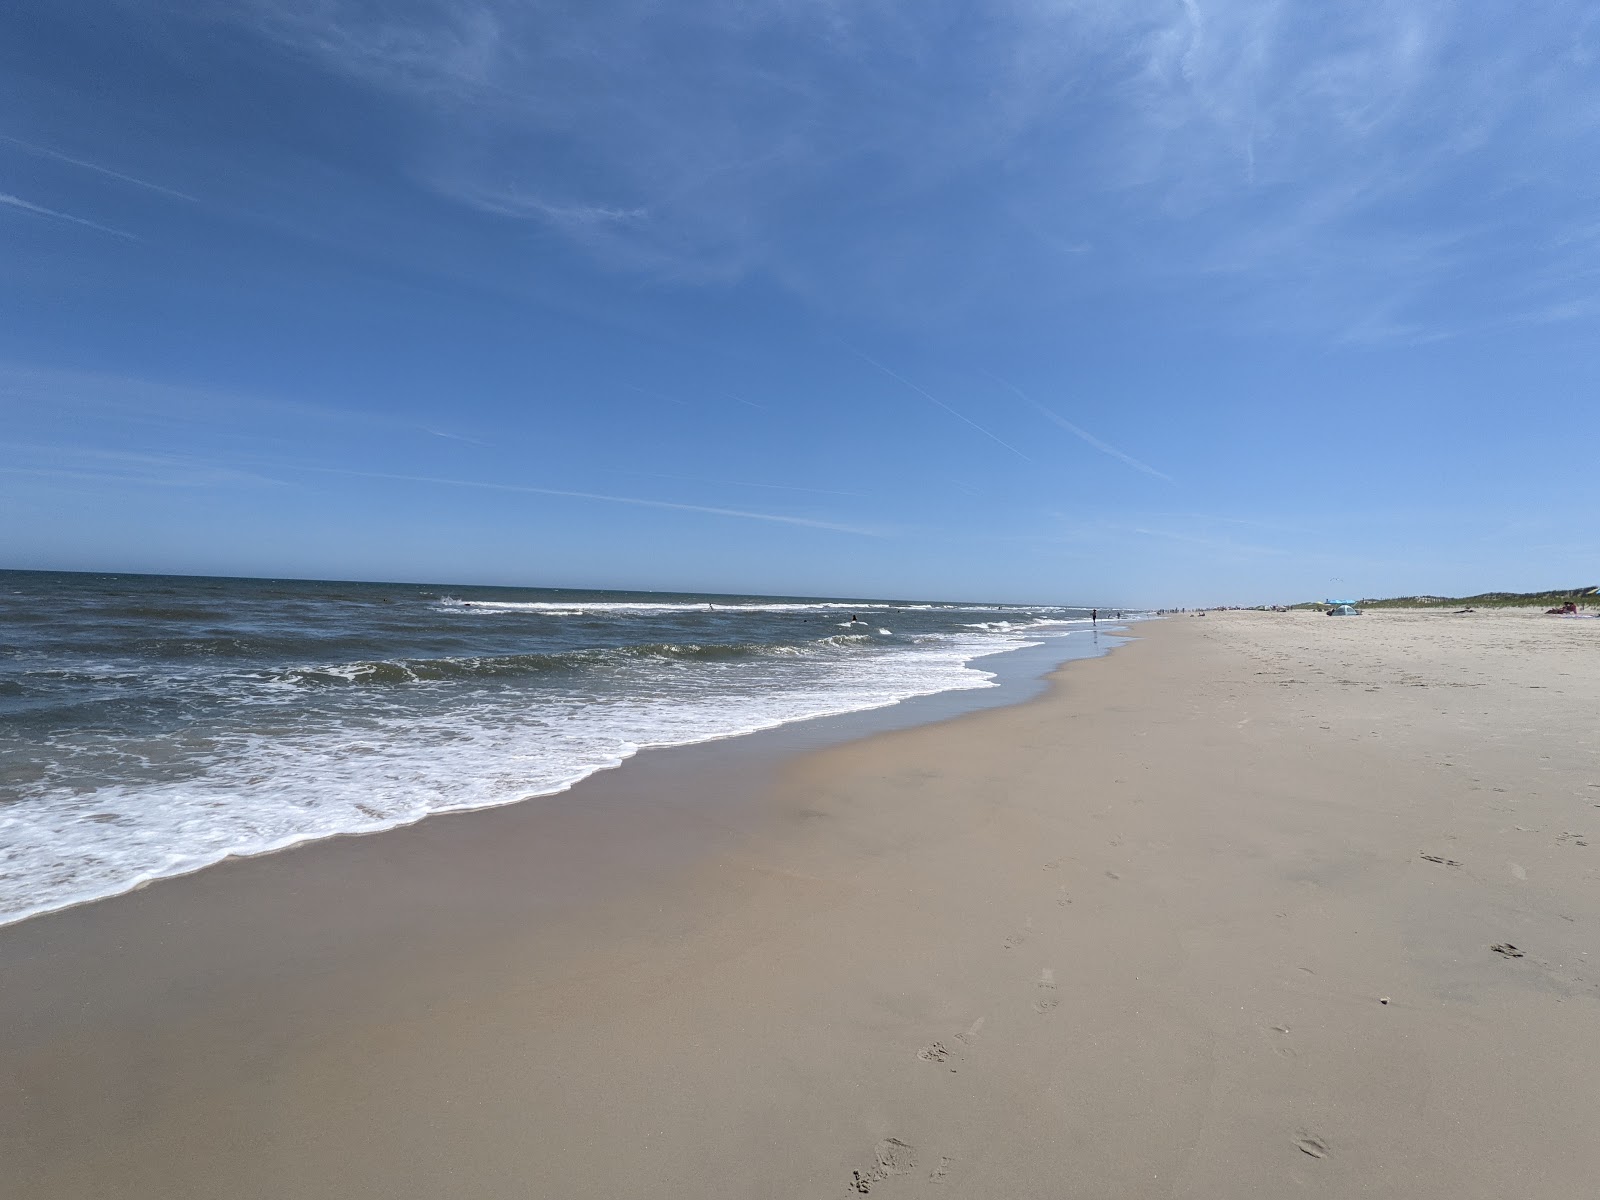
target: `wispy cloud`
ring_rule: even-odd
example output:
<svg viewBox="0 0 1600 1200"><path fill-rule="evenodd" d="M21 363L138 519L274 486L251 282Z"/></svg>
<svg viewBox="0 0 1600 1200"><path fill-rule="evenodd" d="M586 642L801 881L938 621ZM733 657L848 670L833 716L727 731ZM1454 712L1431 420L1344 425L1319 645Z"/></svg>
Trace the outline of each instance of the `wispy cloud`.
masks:
<svg viewBox="0 0 1600 1200"><path fill-rule="evenodd" d="M979 432L989 439L1025 461L1032 462L1030 457L986 428L884 365L848 343L842 343L855 355L884 374L920 395L936 406Z"/></svg>
<svg viewBox="0 0 1600 1200"><path fill-rule="evenodd" d="M403 474L305 466L298 469L339 475L502 492L533 494L660 509L672 510L804 527L871 537L886 536L880 530L811 518L722 507L527 485Z"/></svg>
<svg viewBox="0 0 1600 1200"><path fill-rule="evenodd" d="M601 225L645 220L649 215L645 208L621 208L595 204L552 202L535 196L512 192L489 193L481 192L471 194L461 193L460 198L484 211L498 215L519 218L536 217L558 226L571 229L583 229Z"/></svg>
<svg viewBox="0 0 1600 1200"><path fill-rule="evenodd" d="M393 87L415 88L437 99L472 94L495 87L494 68L500 56L505 16L512 12L512 5L480 2L444 3L426 1L403 10L369 9L346 0L249 0L235 9L235 16L277 41L329 63L344 73Z"/></svg>
<svg viewBox="0 0 1600 1200"><path fill-rule="evenodd" d="M914 0L663 3L646 0L548 6L517 0L419 0L399 7L356 0L245 0L224 11L272 45L391 100L398 171L466 216L528 221L606 267L684 283L724 285L756 274L835 312L871 310L907 323L954 322L977 312L1039 313L1153 288L1190 301L1188 320L1244 331L1307 332L1354 347L1414 342L1500 322L1581 320L1587 284L1550 267L1600 265L1600 245L1557 246L1548 232L1589 222L1586 168L1599 150L1592 115L1600 101L1591 6L1571 2L1532 6L1512 23L1468 5L1412 0L1338 8L1285 0L1184 0L1159 6L1053 0L995 0L978 20Z"/></svg>
<svg viewBox="0 0 1600 1200"><path fill-rule="evenodd" d="M1012 392L1048 420L1070 433L1101 453L1116 459L1137 470L1170 483L1175 482L1170 476L1107 443L1036 401L1015 385L998 376L986 371L986 375Z"/></svg>
<svg viewBox="0 0 1600 1200"><path fill-rule="evenodd" d="M15 461L0 467L0 473L64 478L145 486L188 488L247 485L287 486L284 481L197 456L147 453L72 445L48 445L14 442L0 444Z"/></svg>
<svg viewBox="0 0 1600 1200"><path fill-rule="evenodd" d="M636 226L648 219L650 214L645 207L624 207L576 201L558 202L532 193L508 188L492 189L463 183L453 189L454 198L485 213L519 220L534 219L580 240L592 241L614 235L619 227Z"/></svg>
<svg viewBox="0 0 1600 1200"><path fill-rule="evenodd" d="M419 424L416 418L389 412L374 412L215 387L173 383L121 373L76 370L0 361L0 407L8 402L19 412L142 430L149 437L176 437L188 431L248 427L253 439L266 432L303 438L308 430L317 430L320 437L338 429L459 437Z"/></svg>
<svg viewBox="0 0 1600 1200"><path fill-rule="evenodd" d="M422 426L420 431L437 438L465 443L482 447L488 447L489 443L481 439L428 427Z"/></svg>
<svg viewBox="0 0 1600 1200"><path fill-rule="evenodd" d="M141 240L134 234L87 219L39 205L7 193L0 193L0 204L33 214L90 228L102 233L131 240Z"/></svg>
<svg viewBox="0 0 1600 1200"><path fill-rule="evenodd" d="M12 136L0 133L0 140L17 147L29 153L61 162L144 189L173 198L198 204L196 197L182 191L143 179Z"/></svg>
<svg viewBox="0 0 1600 1200"><path fill-rule="evenodd" d="M1249 528L1292 535L1304 534L1305 528L1301 523L1279 519L1266 520L1256 517L1244 517L1192 512L1171 512L1149 511L1142 514L1144 518L1152 520L1176 520L1188 523L1201 523L1207 525L1220 525Z"/></svg>
<svg viewBox="0 0 1600 1200"><path fill-rule="evenodd" d="M656 472L616 470L611 473L628 476L664 479L704 485L742 487L857 498L862 498L870 494L865 492L787 484L715 478Z"/></svg>

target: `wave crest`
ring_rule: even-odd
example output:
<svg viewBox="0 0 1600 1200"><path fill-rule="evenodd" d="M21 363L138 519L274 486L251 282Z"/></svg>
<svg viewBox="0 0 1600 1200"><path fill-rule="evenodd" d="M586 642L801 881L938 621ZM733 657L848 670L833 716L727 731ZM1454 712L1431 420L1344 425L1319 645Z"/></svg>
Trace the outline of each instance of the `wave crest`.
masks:
<svg viewBox="0 0 1600 1200"><path fill-rule="evenodd" d="M361 686L389 686L431 682L522 677L632 661L719 662L770 656L798 656L829 648L844 648L871 644L872 637L864 635L836 635L803 645L757 643L735 644L656 643L627 647L513 655L365 661L284 669L265 676L272 681L313 688Z"/></svg>

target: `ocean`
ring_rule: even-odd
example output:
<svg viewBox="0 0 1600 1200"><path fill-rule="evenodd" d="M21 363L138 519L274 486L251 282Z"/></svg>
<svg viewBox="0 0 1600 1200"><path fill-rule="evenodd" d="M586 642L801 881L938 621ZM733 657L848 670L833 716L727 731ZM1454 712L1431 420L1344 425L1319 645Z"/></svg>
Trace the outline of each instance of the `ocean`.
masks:
<svg viewBox="0 0 1600 1200"><path fill-rule="evenodd" d="M0 923L118 892L236 855L263 853L309 839L402 826L433 813L488 807L559 791L648 747L680 745L743 734L813 717L883 707L914 696L993 686L983 658L1087 629L1087 610L1060 607L0 571Z"/></svg>

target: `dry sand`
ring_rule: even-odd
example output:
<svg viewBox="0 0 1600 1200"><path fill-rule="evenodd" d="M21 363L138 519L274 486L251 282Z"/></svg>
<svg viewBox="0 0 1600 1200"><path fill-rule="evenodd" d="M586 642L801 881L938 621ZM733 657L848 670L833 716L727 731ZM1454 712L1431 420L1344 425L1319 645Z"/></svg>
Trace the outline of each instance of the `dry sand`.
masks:
<svg viewBox="0 0 1600 1200"><path fill-rule="evenodd" d="M721 772L676 774L645 757L569 797L233 864L0 932L0 1017L12 1050L0 1094L3 1175L17 1197L419 1197L1141 1197L1575 1197L1600 1190L1600 806L1600 621L1379 612L1351 621L1306 614L1220 614L1155 623L1110 658L1067 666L1044 699L804 755L773 771L724 750Z"/></svg>

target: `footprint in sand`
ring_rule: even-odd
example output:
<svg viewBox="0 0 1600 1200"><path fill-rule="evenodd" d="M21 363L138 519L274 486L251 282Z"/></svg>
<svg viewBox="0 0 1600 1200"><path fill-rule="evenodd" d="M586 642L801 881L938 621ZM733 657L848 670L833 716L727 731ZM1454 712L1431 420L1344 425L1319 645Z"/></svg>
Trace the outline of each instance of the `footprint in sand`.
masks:
<svg viewBox="0 0 1600 1200"><path fill-rule="evenodd" d="M956 1039L969 1046L975 1042L985 1023L985 1018L979 1016L964 1033L957 1033Z"/></svg>
<svg viewBox="0 0 1600 1200"><path fill-rule="evenodd" d="M895 1138L881 1140L874 1150L878 1168L888 1175L908 1174L915 1167L913 1147Z"/></svg>
<svg viewBox="0 0 1600 1200"><path fill-rule="evenodd" d="M944 1063L948 1058L950 1053L946 1046L940 1041L935 1041L917 1051L917 1057L921 1060L936 1063Z"/></svg>
<svg viewBox="0 0 1600 1200"><path fill-rule="evenodd" d="M915 1168L914 1151L912 1147L896 1138L887 1138L877 1144L875 1151L875 1165L866 1172L853 1171L849 1189L859 1194L868 1194L873 1184L892 1176L908 1174Z"/></svg>
<svg viewBox="0 0 1600 1200"><path fill-rule="evenodd" d="M1034 1004L1034 1011L1042 1015L1054 1009L1059 1003L1059 998L1055 995L1056 985L1053 971L1046 967L1042 972L1037 986L1042 993Z"/></svg>
<svg viewBox="0 0 1600 1200"><path fill-rule="evenodd" d="M1028 935L1031 931L1031 918L1026 924L1024 929L1013 933L1006 938L1003 944L1005 949L1012 949L1022 945L1027 941Z"/></svg>
<svg viewBox="0 0 1600 1200"><path fill-rule="evenodd" d="M954 1160L947 1156L941 1156L940 1162L930 1174L929 1181L936 1184L941 1184L946 1182Z"/></svg>
<svg viewBox="0 0 1600 1200"><path fill-rule="evenodd" d="M1294 1145L1303 1153L1318 1159L1328 1158L1329 1152L1326 1143L1321 1139L1302 1130L1294 1141Z"/></svg>

